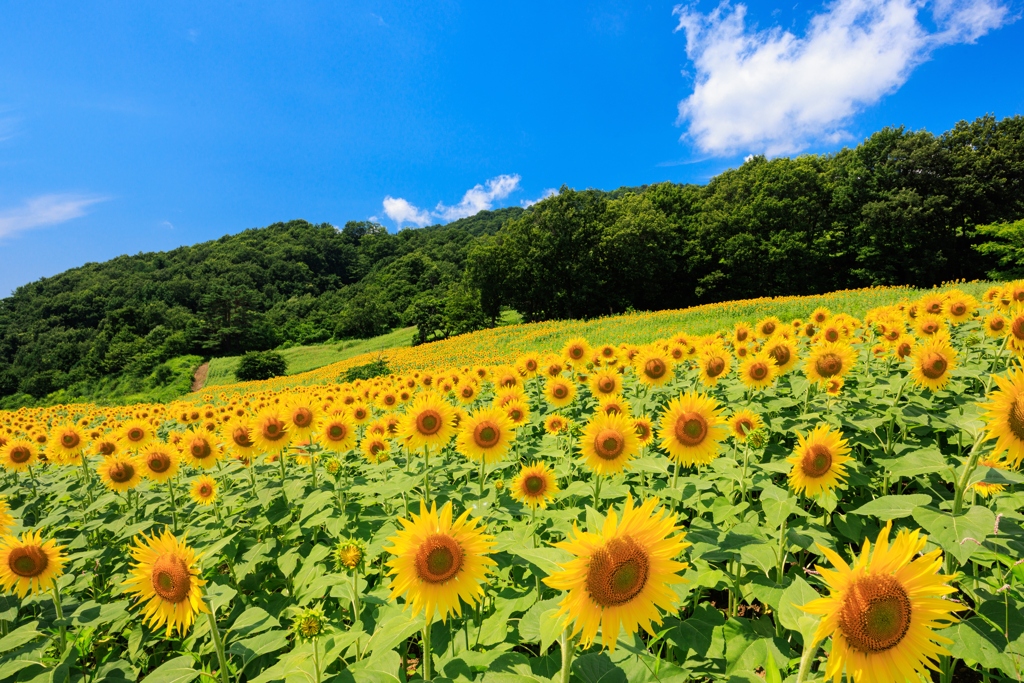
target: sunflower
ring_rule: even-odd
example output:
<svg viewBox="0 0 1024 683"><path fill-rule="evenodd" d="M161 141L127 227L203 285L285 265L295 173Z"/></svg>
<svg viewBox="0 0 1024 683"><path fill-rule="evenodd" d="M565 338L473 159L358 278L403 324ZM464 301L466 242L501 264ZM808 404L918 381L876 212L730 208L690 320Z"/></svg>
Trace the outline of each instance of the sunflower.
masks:
<svg viewBox="0 0 1024 683"><path fill-rule="evenodd" d="M775 316L768 316L757 323L755 329L758 337L764 338L768 338L772 336L784 326L781 320Z"/></svg>
<svg viewBox="0 0 1024 683"><path fill-rule="evenodd" d="M984 327L986 335L992 338L1000 338L1006 335L1007 327L1007 321L1004 316L997 312L993 312L985 318Z"/></svg>
<svg viewBox="0 0 1024 683"><path fill-rule="evenodd" d="M190 496L195 503L202 506L207 506L213 504L217 497L217 483L213 477L204 474L196 478L192 483L190 489Z"/></svg>
<svg viewBox="0 0 1024 683"><path fill-rule="evenodd" d="M893 525L890 520L880 532L873 549L870 540L865 540L859 556L851 567L834 550L817 546L835 569L816 567L831 591L829 596L811 601L801 607L802 611L823 616L811 641L815 643L832 636L832 644L824 677L838 682L845 672L854 683L873 683L877 681L901 681L923 677L930 680L929 669L936 670L937 657L950 654L944 646L953 642L934 632L958 621L953 613L964 608L942 597L957 591L947 583L954 577L938 573L942 567L942 549L938 548L918 556L924 549L928 538L917 531L901 530L891 544L887 542Z"/></svg>
<svg viewBox="0 0 1024 683"><path fill-rule="evenodd" d="M735 324L733 332L733 340L735 344L744 344L748 342L753 335L751 328L745 323L739 322Z"/></svg>
<svg viewBox="0 0 1024 683"><path fill-rule="evenodd" d="M437 394L430 392L421 392L414 400L403 417L400 429L400 433L410 451L417 452L427 448L438 449L448 444L455 431L453 424L454 411L451 405Z"/></svg>
<svg viewBox="0 0 1024 683"><path fill-rule="evenodd" d="M157 483L163 483L174 477L178 471L180 459L173 449L161 444L157 444L148 447L139 454L136 459L139 469L145 477Z"/></svg>
<svg viewBox="0 0 1024 683"><path fill-rule="evenodd" d="M515 400L505 404L503 407L509 419L516 428L526 423L529 419L529 407L525 400Z"/></svg>
<svg viewBox="0 0 1024 683"><path fill-rule="evenodd" d="M947 326L945 321L942 317L934 315L923 315L918 318L915 323L915 330L920 337L930 337L943 334L947 331Z"/></svg>
<svg viewBox="0 0 1024 683"><path fill-rule="evenodd" d="M204 602L202 587L207 582L199 577L198 558L192 548L165 529L161 537L142 535L135 538L135 544L131 551L134 562L130 569L130 576L124 583L129 593L133 593L136 599L144 602L143 615L150 626L155 629L166 624L166 636L170 636L175 628L181 635L189 630L197 614L209 612Z"/></svg>
<svg viewBox="0 0 1024 683"><path fill-rule="evenodd" d="M473 403L479 395L479 385L474 381L463 381L459 386L456 395L460 402L467 405Z"/></svg>
<svg viewBox="0 0 1024 683"><path fill-rule="evenodd" d="M617 395L621 393L622 389L622 377L617 370L603 370L594 373L589 380L589 385L592 395L598 398Z"/></svg>
<svg viewBox="0 0 1024 683"><path fill-rule="evenodd" d="M676 463L687 466L709 464L718 454L719 442L727 436L727 428L722 422L722 410L716 400L706 395L688 392L672 400L667 406L661 417L658 436L661 441L660 445Z"/></svg>
<svg viewBox="0 0 1024 683"><path fill-rule="evenodd" d="M630 416L630 404L621 396L615 395L602 398L595 412L610 415L619 415Z"/></svg>
<svg viewBox="0 0 1024 683"><path fill-rule="evenodd" d="M640 351L633 359L633 365L636 376L639 381L650 386L662 386L672 380L674 375L673 367L674 363L670 355L651 345Z"/></svg>
<svg viewBox="0 0 1024 683"><path fill-rule="evenodd" d="M918 303L918 310L924 314L933 315L940 315L943 311L946 298L946 293L932 293L923 296Z"/></svg>
<svg viewBox="0 0 1024 683"><path fill-rule="evenodd" d="M569 421L563 416L556 414L552 414L545 419L544 428L547 433L551 435L556 435L568 429L569 425Z"/></svg>
<svg viewBox="0 0 1024 683"><path fill-rule="evenodd" d="M544 391L545 398L549 404L556 408L562 408L571 404L576 396L576 387L574 382L562 377L551 377L545 382Z"/></svg>
<svg viewBox="0 0 1024 683"><path fill-rule="evenodd" d="M57 546L54 540L43 540L40 532L25 531L20 538L12 535L6 535L0 538L0 586L6 591L14 590L20 598L24 598L26 594L42 592L55 586L55 580L63 574L63 565L65 561L64 546Z"/></svg>
<svg viewBox="0 0 1024 683"><path fill-rule="evenodd" d="M918 341L910 334L902 334L893 344L892 348L894 357L899 361L902 361L909 357Z"/></svg>
<svg viewBox="0 0 1024 683"><path fill-rule="evenodd" d="M242 416L238 416L231 419L224 424L220 431L221 438L226 446L227 451L248 462L256 452L256 445L252 438L252 428L250 422Z"/></svg>
<svg viewBox="0 0 1024 683"><path fill-rule="evenodd" d="M204 469L208 469L212 467L223 457L224 453L214 434L201 428L192 427L184 433L181 445L181 451L184 458L193 466Z"/></svg>
<svg viewBox="0 0 1024 683"><path fill-rule="evenodd" d="M609 414L595 413L590 423L585 427L581 436L579 446L584 464L597 475L607 475L622 472L630 460L638 454L640 444L632 420L624 414Z"/></svg>
<svg viewBox="0 0 1024 683"><path fill-rule="evenodd" d="M460 431L456 439L456 448L463 455L473 461L483 460L486 464L492 464L501 460L505 455L515 437L515 425L503 408L492 407L475 411L460 427Z"/></svg>
<svg viewBox="0 0 1024 683"><path fill-rule="evenodd" d="M814 324L819 326L826 322L831 317L831 313L829 309L824 307L818 307L810 314L809 320Z"/></svg>
<svg viewBox="0 0 1024 683"><path fill-rule="evenodd" d="M108 436L104 435L96 438L91 445L92 454L105 457L109 457L118 453L121 448L117 440Z"/></svg>
<svg viewBox="0 0 1024 683"><path fill-rule="evenodd" d="M697 361L700 379L705 386L714 386L718 381L729 373L731 364L731 355L724 349L716 345L705 350Z"/></svg>
<svg viewBox="0 0 1024 683"><path fill-rule="evenodd" d="M840 395L845 382L842 377L834 377L827 382L825 386L826 395L827 394L834 397Z"/></svg>
<svg viewBox="0 0 1024 683"><path fill-rule="evenodd" d="M97 468L97 472L104 485L111 490L122 493L135 487L142 481L142 472L135 458L123 454L104 458Z"/></svg>
<svg viewBox="0 0 1024 683"><path fill-rule="evenodd" d="M155 440L156 436L155 430L149 422L141 420L135 419L123 423L117 431L117 436L125 447L131 450L136 451L140 450Z"/></svg>
<svg viewBox="0 0 1024 683"><path fill-rule="evenodd" d="M950 379L950 374L957 366L957 353L944 337L931 339L916 347L911 356L913 364L909 374L917 385L936 391L943 389Z"/></svg>
<svg viewBox="0 0 1024 683"><path fill-rule="evenodd" d="M850 449L846 440L842 438L842 434L826 424L819 424L806 437L798 433L798 444L792 456L786 460L793 465L789 475L790 489L808 496L815 496L823 492L829 492L845 481L846 473L845 464L854 459L849 456Z"/></svg>
<svg viewBox="0 0 1024 683"><path fill-rule="evenodd" d="M572 537L554 546L572 554L574 558L560 565L561 569L543 580L549 587L569 592L561 599L555 619L566 618L571 621L573 635L581 633L583 647L590 647L600 630L602 645L614 651L620 631L632 636L640 627L653 636L652 624L661 624L660 610L671 611L679 598L671 586L687 581L679 574L689 567L687 563L674 560L689 546L676 515L658 507L658 498L647 499L640 507L634 507L632 496L628 494L620 520L615 510L610 510L601 529L581 532L574 526Z"/></svg>
<svg viewBox="0 0 1024 683"><path fill-rule="evenodd" d="M645 446L652 441L654 437L653 430L653 425L651 419L645 416L641 416L633 419L634 428L638 439L641 446Z"/></svg>
<svg viewBox="0 0 1024 683"><path fill-rule="evenodd" d="M305 440L315 429L319 420L321 412L314 402L303 396L301 396L290 401L285 409L287 413L288 430L294 439Z"/></svg>
<svg viewBox="0 0 1024 683"><path fill-rule="evenodd" d="M777 334L766 342L763 349L775 362L778 367L778 374L783 375L790 371L797 363L799 359L797 345L791 339Z"/></svg>
<svg viewBox="0 0 1024 683"><path fill-rule="evenodd" d="M371 420L373 416L371 408L365 403L359 401L352 403L349 409L349 415L354 423L358 426L366 423Z"/></svg>
<svg viewBox="0 0 1024 683"><path fill-rule="evenodd" d="M513 479L510 490L513 498L528 505L532 508L546 508L548 501L552 500L559 489L553 472L545 463L535 463L530 466L522 468L518 475Z"/></svg>
<svg viewBox="0 0 1024 683"><path fill-rule="evenodd" d="M335 547L333 554L335 567L340 571L344 570L349 571L355 570L361 566L368 553L367 543L359 539L342 539Z"/></svg>
<svg viewBox="0 0 1024 683"><path fill-rule="evenodd" d="M47 451L48 455L59 461L64 462L76 460L80 457L82 451L86 446L84 433L74 424L65 424L54 428L48 440L49 446Z"/></svg>
<svg viewBox="0 0 1024 683"><path fill-rule="evenodd" d="M257 449L261 452L267 454L280 454L290 443L292 435L288 427L289 423L287 413L279 407L272 406L263 409L257 414L252 423L251 438Z"/></svg>
<svg viewBox="0 0 1024 683"><path fill-rule="evenodd" d="M997 439L996 443L989 458L995 458L1005 452L1007 459L1015 469L1024 461L1024 370L1016 368L1006 376L993 375L998 389L990 394L990 401L982 406L987 411L984 416L986 423L986 440Z"/></svg>
<svg viewBox="0 0 1024 683"><path fill-rule="evenodd" d="M742 383L749 389L763 389L771 386L774 382L779 373L775 360L767 351L762 350L745 358L741 364L738 372Z"/></svg>
<svg viewBox="0 0 1024 683"><path fill-rule="evenodd" d="M856 359L856 354L850 345L842 342L821 344L812 348L805 366L805 373L809 381L823 385L833 378L838 377L844 377L854 366Z"/></svg>
<svg viewBox="0 0 1024 683"><path fill-rule="evenodd" d="M1008 343L1015 353L1019 355L1024 351L1024 307L1016 306L1009 313L1010 317L1008 327Z"/></svg>
<svg viewBox="0 0 1024 683"><path fill-rule="evenodd" d="M0 458L5 468L10 471L23 472L38 461L38 455L35 444L30 441L21 439L11 441L0 447Z"/></svg>
<svg viewBox="0 0 1024 683"><path fill-rule="evenodd" d="M360 450L366 460L372 464L378 464L386 461L390 459L390 442L386 438L378 436L370 436L362 440L360 444Z"/></svg>
<svg viewBox="0 0 1024 683"><path fill-rule="evenodd" d="M576 338L567 342L562 351L563 358L570 364L576 366L584 366L593 353L587 341L583 338Z"/></svg>
<svg viewBox="0 0 1024 683"><path fill-rule="evenodd" d="M404 597L414 616L424 613L428 624L438 612L444 622L453 613L462 616L461 600L473 606L483 597L483 585L495 561L488 556L494 546L493 537L477 526L479 521L469 519L469 510L452 522L452 502L446 503L439 512L434 502L428 510L421 500L419 515L412 514L410 519L399 518L402 529L387 539L392 545L383 549L394 556L388 561L391 593L390 598Z"/></svg>
<svg viewBox="0 0 1024 683"><path fill-rule="evenodd" d="M964 322L969 319L977 308L977 300L972 296L958 290L949 293L944 305L943 314L952 322L958 324Z"/></svg>
<svg viewBox="0 0 1024 683"><path fill-rule="evenodd" d="M10 513L10 508L5 496L0 496L0 538L9 534L14 525L15 519Z"/></svg>
<svg viewBox="0 0 1024 683"><path fill-rule="evenodd" d="M739 442L746 442L749 433L764 426L763 420L760 415L748 409L741 409L732 414L728 422L730 434Z"/></svg>
<svg viewBox="0 0 1024 683"><path fill-rule="evenodd" d="M970 488L975 491L984 498L987 498L1005 491L1005 484L988 483L981 481L977 481L972 484ZM1007 464L998 459L989 458L980 460L979 465L992 469L1003 470L1007 470Z"/></svg>

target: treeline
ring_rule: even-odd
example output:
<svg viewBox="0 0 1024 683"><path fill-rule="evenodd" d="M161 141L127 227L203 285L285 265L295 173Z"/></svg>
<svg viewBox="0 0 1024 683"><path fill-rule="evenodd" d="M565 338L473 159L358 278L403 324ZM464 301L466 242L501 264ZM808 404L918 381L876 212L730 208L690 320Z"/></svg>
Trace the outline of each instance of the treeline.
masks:
<svg viewBox="0 0 1024 683"><path fill-rule="evenodd" d="M0 303L0 405L93 396L116 380L133 391L182 382L180 358L222 356L336 339L373 337L401 324L418 326L417 343L494 325L504 307L517 310L528 320L589 317L631 310L651 310L759 296L810 294L871 285L933 285L950 279L1024 276L1024 223L1002 225L1024 218L1024 116L997 120L987 116L939 135L896 128L881 130L856 147L831 154L769 160L758 156L700 186L667 183L612 191L561 189L560 193L531 207L484 212L449 224L391 234L373 222L349 222L341 229L294 220L163 253L140 254L87 265L22 287Z"/></svg>
<svg viewBox="0 0 1024 683"><path fill-rule="evenodd" d="M593 190L578 192L563 187L559 194L506 223L495 236L478 241L470 253L469 268L487 314L494 317L502 305L513 307L528 320L587 317L633 309L649 310L768 295L812 294L854 287L901 284L927 286L959 278L983 278L994 269L1001 275L1024 249L978 247L988 241L1012 242L1006 230L977 231L979 226L1024 218L1024 116L997 121L992 116L961 124L939 136L897 128L883 129L855 148L831 154L769 160L758 156L700 186L665 183L616 196Z"/></svg>

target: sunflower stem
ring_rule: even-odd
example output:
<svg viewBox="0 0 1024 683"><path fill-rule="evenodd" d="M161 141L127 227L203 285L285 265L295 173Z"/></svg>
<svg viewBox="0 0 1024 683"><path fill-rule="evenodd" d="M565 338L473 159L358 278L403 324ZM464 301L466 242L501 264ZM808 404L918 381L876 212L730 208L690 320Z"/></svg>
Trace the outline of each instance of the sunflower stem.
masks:
<svg viewBox="0 0 1024 683"><path fill-rule="evenodd" d="M423 666L423 681L432 681L433 674L432 670L431 647L431 637L432 615L428 613L425 624L426 624L423 633L423 650L422 654Z"/></svg>
<svg viewBox="0 0 1024 683"><path fill-rule="evenodd" d="M309 454L311 470L313 488L314 492L317 488L316 457L312 450L308 450L307 453Z"/></svg>
<svg viewBox="0 0 1024 683"><path fill-rule="evenodd" d="M430 455L428 446L424 446L424 484L425 500L429 503L431 499L430 496L429 457Z"/></svg>
<svg viewBox="0 0 1024 683"><path fill-rule="evenodd" d="M482 455L481 459L479 475L479 494L482 499L484 492L484 483L486 476L486 462L484 457Z"/></svg>
<svg viewBox="0 0 1024 683"><path fill-rule="evenodd" d="M64 616L61 603L59 586L55 582L52 588L52 592L56 615L59 623L58 627L59 631L59 643L60 641L59 656L63 655L67 645L66 632L66 628L64 624Z"/></svg>
<svg viewBox="0 0 1024 683"><path fill-rule="evenodd" d="M594 478L594 508L599 509L600 492L602 479L602 475L597 474Z"/></svg>
<svg viewBox="0 0 1024 683"><path fill-rule="evenodd" d="M319 638L313 638L313 654L315 677L316 683L321 683L321 671L319 653Z"/></svg>
<svg viewBox="0 0 1024 683"><path fill-rule="evenodd" d="M800 662L796 683L804 683L809 672L811 662L818 649L817 642L812 638L812 642L805 644Z"/></svg>
<svg viewBox="0 0 1024 683"><path fill-rule="evenodd" d="M984 439L985 434L984 430L979 430L973 446L970 453L968 461L961 476L956 485L955 495L952 512L954 516L962 513L963 509L963 499L971 476L977 468L980 457L980 447Z"/></svg>
<svg viewBox="0 0 1024 683"><path fill-rule="evenodd" d="M286 481L286 471L284 459L284 452L283 448L278 455L278 459L280 467L282 494L286 507L290 507L285 487Z"/></svg>
<svg viewBox="0 0 1024 683"><path fill-rule="evenodd" d="M353 619L352 623L354 629L359 620L360 612L359 581L359 567L358 565L352 570L353 582ZM356 646L356 656L357 662L360 658L358 639L357 639Z"/></svg>
<svg viewBox="0 0 1024 683"><path fill-rule="evenodd" d="M570 647L570 639L568 625L563 630L559 638L559 642L561 650L561 666L560 683L570 683L571 665L575 647Z"/></svg>
<svg viewBox="0 0 1024 683"><path fill-rule="evenodd" d="M169 478L167 481L170 497L174 533L177 534L179 529L178 522L178 517L176 507L176 502L172 478Z"/></svg>
<svg viewBox="0 0 1024 683"><path fill-rule="evenodd" d="M222 683L230 683L227 661L223 642L217 624L213 606L210 604L210 609L207 614L209 625L215 648L217 653Z"/></svg>
<svg viewBox="0 0 1024 683"><path fill-rule="evenodd" d="M674 472L672 482L672 489L675 489L677 484L681 463L677 461L675 464Z"/></svg>

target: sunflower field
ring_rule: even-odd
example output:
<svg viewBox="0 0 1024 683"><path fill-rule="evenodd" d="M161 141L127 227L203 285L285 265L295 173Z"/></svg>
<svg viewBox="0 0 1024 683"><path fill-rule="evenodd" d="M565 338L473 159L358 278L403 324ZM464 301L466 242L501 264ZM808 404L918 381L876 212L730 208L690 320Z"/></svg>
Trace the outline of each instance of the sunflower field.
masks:
<svg viewBox="0 0 1024 683"><path fill-rule="evenodd" d="M407 680L517 682L790 681L1021 681L1024 674L1024 377L1024 281L988 287L945 288L858 312L807 306L792 320L770 314L704 330L600 344L574 334L500 363L401 369L399 374L357 382L255 386L177 403L110 408L80 405L0 412L0 681L294 682Z"/></svg>

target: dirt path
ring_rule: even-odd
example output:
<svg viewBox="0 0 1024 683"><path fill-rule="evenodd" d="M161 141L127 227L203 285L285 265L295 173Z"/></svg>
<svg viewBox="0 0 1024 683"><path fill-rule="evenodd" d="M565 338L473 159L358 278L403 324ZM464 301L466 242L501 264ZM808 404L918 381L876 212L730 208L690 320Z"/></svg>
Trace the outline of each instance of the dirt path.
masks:
<svg viewBox="0 0 1024 683"><path fill-rule="evenodd" d="M209 361L200 365L196 370L194 374L191 390L192 392L196 392L202 389L206 382L209 369Z"/></svg>

